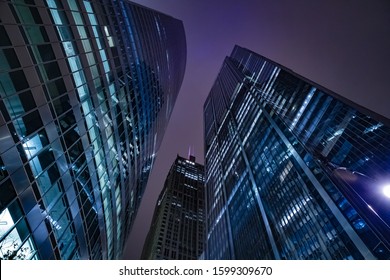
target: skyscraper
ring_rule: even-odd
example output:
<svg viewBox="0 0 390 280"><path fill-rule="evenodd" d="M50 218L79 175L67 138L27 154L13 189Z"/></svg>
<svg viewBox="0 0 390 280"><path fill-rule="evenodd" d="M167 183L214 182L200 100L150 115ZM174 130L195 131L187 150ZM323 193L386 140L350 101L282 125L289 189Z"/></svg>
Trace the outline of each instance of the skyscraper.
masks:
<svg viewBox="0 0 390 280"><path fill-rule="evenodd" d="M0 2L0 109L0 258L52 259L113 259L120 258L146 185L147 180L182 82L186 63L186 43L182 21L124 0L83 1L79 0L9 0Z"/></svg>
<svg viewBox="0 0 390 280"><path fill-rule="evenodd" d="M206 190L206 259L390 259L390 197L389 192L390 174L390 121L294 73L290 70L268 59L246 49L236 46L230 56L226 58L204 106Z"/></svg>
<svg viewBox="0 0 390 280"><path fill-rule="evenodd" d="M158 199L150 229L146 239L141 259L168 259L172 260L179 259L198 259L203 252L204 234L204 166L195 162L195 157L191 156L188 160L178 155L168 174L162 191Z"/></svg>

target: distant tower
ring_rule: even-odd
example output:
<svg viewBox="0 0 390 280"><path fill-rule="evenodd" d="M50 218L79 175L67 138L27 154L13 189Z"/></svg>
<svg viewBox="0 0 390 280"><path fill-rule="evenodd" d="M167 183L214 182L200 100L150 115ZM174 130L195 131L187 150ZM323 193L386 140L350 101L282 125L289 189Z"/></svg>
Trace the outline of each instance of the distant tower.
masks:
<svg viewBox="0 0 390 280"><path fill-rule="evenodd" d="M290 70L249 50L236 46L230 56L226 58L204 106L205 149L207 229L205 259L390 259L390 200L386 183L390 178L390 121L294 73Z"/></svg>
<svg viewBox="0 0 390 280"><path fill-rule="evenodd" d="M191 155L188 160L178 155L170 170L165 182L164 187L159 197L155 210L150 230L146 239L141 259L197 259L203 253L204 227L204 167L195 162L195 157Z"/></svg>

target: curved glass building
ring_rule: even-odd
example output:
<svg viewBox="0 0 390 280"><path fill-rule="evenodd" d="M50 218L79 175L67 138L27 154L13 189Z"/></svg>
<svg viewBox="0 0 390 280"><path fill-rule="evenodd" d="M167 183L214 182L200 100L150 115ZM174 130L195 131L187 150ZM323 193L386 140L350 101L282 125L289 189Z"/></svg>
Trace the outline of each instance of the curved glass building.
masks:
<svg viewBox="0 0 390 280"><path fill-rule="evenodd" d="M204 106L206 190L206 259L390 259L390 143L390 121L302 77L282 66L249 50L236 46L230 56L226 58Z"/></svg>
<svg viewBox="0 0 390 280"><path fill-rule="evenodd" d="M83 1L79 0L11 0L0 2L0 181L0 258L5 259L119 259L146 186L147 180L182 83L186 62L186 40L182 22L171 17L124 0Z"/></svg>

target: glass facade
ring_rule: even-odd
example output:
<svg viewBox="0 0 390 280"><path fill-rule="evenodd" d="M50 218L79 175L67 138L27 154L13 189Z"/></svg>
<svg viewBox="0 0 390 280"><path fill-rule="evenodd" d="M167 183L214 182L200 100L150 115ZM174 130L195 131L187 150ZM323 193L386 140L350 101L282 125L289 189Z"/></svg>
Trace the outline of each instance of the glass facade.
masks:
<svg viewBox="0 0 390 280"><path fill-rule="evenodd" d="M186 45L183 25L181 21L125 0L84 1L80 0L8 0L0 2L0 181L0 257L28 259L117 259L121 257L124 244L130 231L156 155L183 79L186 61Z"/></svg>
<svg viewBox="0 0 390 280"><path fill-rule="evenodd" d="M282 66L246 49L236 46L230 57L226 58L204 106L206 189L206 259L390 259L390 198L385 195L386 184L390 183L390 121L353 103L322 87L296 74Z"/></svg>
<svg viewBox="0 0 390 280"><path fill-rule="evenodd" d="M191 260L198 259L203 252L204 238L204 198L205 194L204 189L204 166L195 162L195 157L190 156L189 160L179 156L178 155L168 174L162 191L158 199L150 229L145 242L141 258L144 259L159 260L163 259L168 260Z"/></svg>

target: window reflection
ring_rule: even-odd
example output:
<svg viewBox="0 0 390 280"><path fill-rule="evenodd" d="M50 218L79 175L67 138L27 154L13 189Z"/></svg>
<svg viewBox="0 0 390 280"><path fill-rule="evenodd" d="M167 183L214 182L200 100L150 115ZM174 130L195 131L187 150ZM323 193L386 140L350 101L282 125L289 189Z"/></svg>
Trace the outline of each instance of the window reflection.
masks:
<svg viewBox="0 0 390 280"><path fill-rule="evenodd" d="M0 259L36 259L36 251L31 237L29 237L30 232L24 219L20 219L22 215L21 214L20 205L15 201L10 207L5 209L1 211L0 216Z"/></svg>

